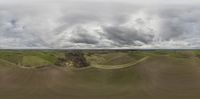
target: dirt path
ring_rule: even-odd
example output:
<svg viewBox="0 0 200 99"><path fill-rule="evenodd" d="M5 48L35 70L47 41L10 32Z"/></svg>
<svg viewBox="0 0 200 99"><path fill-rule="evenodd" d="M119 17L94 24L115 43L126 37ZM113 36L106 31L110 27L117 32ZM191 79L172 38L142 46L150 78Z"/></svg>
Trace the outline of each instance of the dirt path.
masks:
<svg viewBox="0 0 200 99"><path fill-rule="evenodd" d="M148 56L147 56L143 58L135 62L136 61L125 64L119 65L101 65L93 64L90 66L100 69L119 69L126 68L132 66L133 66L142 62L148 59L150 57Z"/></svg>

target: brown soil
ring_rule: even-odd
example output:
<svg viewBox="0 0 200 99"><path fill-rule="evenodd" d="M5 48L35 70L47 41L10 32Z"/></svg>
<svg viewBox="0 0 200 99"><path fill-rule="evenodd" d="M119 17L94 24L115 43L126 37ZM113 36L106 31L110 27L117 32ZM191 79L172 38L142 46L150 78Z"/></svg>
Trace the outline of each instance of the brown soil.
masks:
<svg viewBox="0 0 200 99"><path fill-rule="evenodd" d="M46 68L36 69L28 69L18 68L14 66L0 66L0 99L200 99L200 61L196 59L182 59L174 58L166 56L157 56L149 59L143 62L131 67L115 70L103 70L94 68L90 70L86 71L72 71L70 72L66 71L61 67L57 67L51 66ZM133 81L133 77L136 74L140 77L134 80ZM114 79L111 82L110 79ZM127 75L128 78L124 77Z"/></svg>

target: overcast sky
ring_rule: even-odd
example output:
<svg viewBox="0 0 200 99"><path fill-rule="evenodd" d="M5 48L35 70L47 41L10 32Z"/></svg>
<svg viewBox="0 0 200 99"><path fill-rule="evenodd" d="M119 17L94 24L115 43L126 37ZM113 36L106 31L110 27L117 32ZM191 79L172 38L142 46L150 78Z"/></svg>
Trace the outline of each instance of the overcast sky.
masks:
<svg viewBox="0 0 200 99"><path fill-rule="evenodd" d="M178 49L176 48L185 49L200 49L200 0L0 0L0 48L52 48L56 49L63 48L88 48L111 48L150 49L160 48L163 49Z"/></svg>

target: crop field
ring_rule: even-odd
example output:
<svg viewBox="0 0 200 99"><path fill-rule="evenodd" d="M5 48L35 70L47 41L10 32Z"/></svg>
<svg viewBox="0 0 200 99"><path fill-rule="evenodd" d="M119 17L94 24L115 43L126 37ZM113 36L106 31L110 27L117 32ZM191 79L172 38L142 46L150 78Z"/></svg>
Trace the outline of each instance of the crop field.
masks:
<svg viewBox="0 0 200 99"><path fill-rule="evenodd" d="M173 50L159 50L145 51L135 50L137 51L130 50L122 51L110 50L84 51L86 50L78 51L67 51L45 50L0 50L0 99L200 99L200 51L193 51L187 50L183 51Z"/></svg>

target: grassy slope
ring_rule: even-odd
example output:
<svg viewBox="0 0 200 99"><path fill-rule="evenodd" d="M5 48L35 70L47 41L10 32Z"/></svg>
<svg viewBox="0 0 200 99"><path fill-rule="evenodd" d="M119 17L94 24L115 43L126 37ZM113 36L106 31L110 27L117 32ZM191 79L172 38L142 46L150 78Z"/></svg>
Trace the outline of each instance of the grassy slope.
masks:
<svg viewBox="0 0 200 99"><path fill-rule="evenodd" d="M8 61L15 64L19 64L21 62L23 55L22 57L21 53L17 52L3 51L0 51L0 58Z"/></svg>
<svg viewBox="0 0 200 99"><path fill-rule="evenodd" d="M26 67L35 67L47 65L51 64L51 62L44 59L40 57L36 56L24 56L22 60L21 65L25 66Z"/></svg>
<svg viewBox="0 0 200 99"><path fill-rule="evenodd" d="M127 52L112 52L98 53L94 53L91 55L89 55L85 54L86 59L89 61L92 66L100 68L116 69L119 68L131 66L133 63L133 65L139 61L143 58L147 56L160 56L158 55L164 56L168 56L178 58L187 58L191 57L191 53L195 54L192 56L196 56L199 57L200 55L200 51L189 52L173 51L147 51L149 52L141 51L129 51ZM36 67L44 65L54 65L58 57L62 57L64 56L64 52L52 51L0 51L0 59L2 59L10 62L17 65L22 65L32 67L36 66Z"/></svg>
<svg viewBox="0 0 200 99"><path fill-rule="evenodd" d="M127 63L122 64L118 65L103 65L95 64L91 64L92 67L103 69L117 69L126 68L132 66L133 66L146 60L150 57L147 56L145 57L141 58L143 59L138 60L134 60Z"/></svg>
<svg viewBox="0 0 200 99"><path fill-rule="evenodd" d="M109 53L99 54L99 53L88 56L86 56L86 58L90 63L92 67L100 68L105 69L117 69L127 67L135 64L147 58L146 56L137 54L136 56L136 54L132 54L125 52L113 52Z"/></svg>
<svg viewBox="0 0 200 99"><path fill-rule="evenodd" d="M0 60L0 71L6 69L12 68L13 67L17 67L15 64L11 63L8 61L1 59Z"/></svg>
<svg viewBox="0 0 200 99"><path fill-rule="evenodd" d="M46 65L53 65L56 61L57 57L62 56L63 54L62 52L40 51L0 51L0 59L5 60L16 65L17 65L21 66L20 65L32 67L36 67Z"/></svg>

